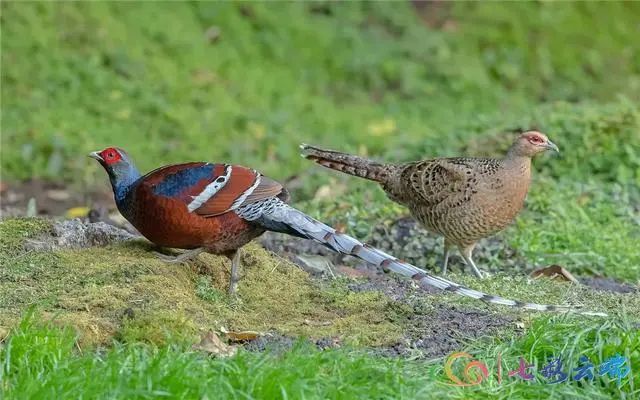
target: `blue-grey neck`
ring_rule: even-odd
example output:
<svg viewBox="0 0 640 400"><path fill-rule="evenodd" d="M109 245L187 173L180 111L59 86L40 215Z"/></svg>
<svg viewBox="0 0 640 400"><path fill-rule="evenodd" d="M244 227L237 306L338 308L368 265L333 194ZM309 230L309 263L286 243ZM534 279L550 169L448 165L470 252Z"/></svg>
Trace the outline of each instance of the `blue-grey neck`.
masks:
<svg viewBox="0 0 640 400"><path fill-rule="evenodd" d="M126 198L129 192L141 175L137 168L131 163L122 163L115 166L108 171L110 180L113 190L116 203L119 208Z"/></svg>

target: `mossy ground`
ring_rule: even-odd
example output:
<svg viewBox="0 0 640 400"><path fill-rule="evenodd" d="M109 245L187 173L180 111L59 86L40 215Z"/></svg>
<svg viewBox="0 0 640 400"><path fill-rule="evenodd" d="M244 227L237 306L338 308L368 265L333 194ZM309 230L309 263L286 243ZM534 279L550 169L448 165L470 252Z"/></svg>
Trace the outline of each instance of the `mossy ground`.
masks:
<svg viewBox="0 0 640 400"><path fill-rule="evenodd" d="M182 265L166 264L150 253L151 246L142 240L91 248L46 252L26 250L21 246L24 240L45 233L50 227L48 220L11 219L0 222L4 245L0 254L3 267L0 283L0 324L6 328L15 324L29 307L35 307L46 318L61 324L73 326L78 330L81 344L104 345L115 339L126 341L145 341L157 344L166 343L167 339L197 340L199 334L208 330L249 330L315 338L336 336L348 343L371 345L392 344L401 338L401 320L391 300L378 292L349 293L343 283L316 283L298 267L254 244L244 247L242 256L243 274L237 298L227 295L229 260L223 257L202 254L196 262Z"/></svg>

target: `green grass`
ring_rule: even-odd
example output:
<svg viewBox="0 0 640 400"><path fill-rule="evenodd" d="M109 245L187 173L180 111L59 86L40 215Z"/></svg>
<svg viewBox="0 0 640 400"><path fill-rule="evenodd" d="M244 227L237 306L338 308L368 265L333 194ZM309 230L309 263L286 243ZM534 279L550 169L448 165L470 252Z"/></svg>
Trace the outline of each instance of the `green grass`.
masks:
<svg viewBox="0 0 640 400"><path fill-rule="evenodd" d="M592 182L588 183L568 182L560 185L556 182L549 180L537 182L537 186L529 198L528 209L518 221L516 225L505 232L504 236L509 239L511 245L520 250L530 262L540 265L561 264L575 273L587 275L591 274L602 275L633 282L640 282L640 248L634 244L640 241L639 213L637 207L640 200L639 187L615 185L606 186Z"/></svg>
<svg viewBox="0 0 640 400"><path fill-rule="evenodd" d="M635 328L624 321L585 324L579 328L558 318L539 320L525 336L513 339L505 338L481 347L472 345L468 350L474 357L487 365L491 375L479 385L470 387L453 387L444 370L445 359L426 361L382 357L352 348L319 351L302 342L285 352L252 353L244 351L229 359L216 359L179 345L158 347L146 345L115 345L106 351L77 353L72 331L36 324L33 317L26 317L0 350L0 388L7 398L70 398L80 396L88 398L318 398L350 399L355 398L425 398L442 397L462 399L469 398L554 398L579 397L595 399L617 398L632 399L638 396L637 382L640 377L637 366L640 361L640 339ZM585 355L597 366L603 360L618 353L629 359L633 370L619 385L614 379L596 376L593 382L550 384L538 372L530 383L506 376L507 372L516 368L520 356L535 365L534 371L539 371L550 357L563 357L565 372L571 373L579 356ZM503 381L498 384L496 363L499 353L503 361ZM453 366L453 373L464 382L468 382L459 370L465 363L458 360Z"/></svg>

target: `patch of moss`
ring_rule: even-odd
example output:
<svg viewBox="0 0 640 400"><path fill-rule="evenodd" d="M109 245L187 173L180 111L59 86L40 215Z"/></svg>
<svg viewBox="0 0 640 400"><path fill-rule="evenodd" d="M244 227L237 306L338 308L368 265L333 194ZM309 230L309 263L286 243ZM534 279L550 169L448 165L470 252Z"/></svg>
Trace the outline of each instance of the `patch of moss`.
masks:
<svg viewBox="0 0 640 400"><path fill-rule="evenodd" d="M246 270L246 274L239 288L241 302L231 318L231 325L234 329L275 330L285 334L300 335L314 338L332 336L340 336L348 343L373 345L395 343L401 336L402 328L393 321L397 319L395 309L391 306L394 302L380 292L365 292L355 293L346 291L344 285L338 282L328 288L323 288L310 280L308 274L279 257L265 256L265 250L252 244L245 249L244 263L255 266Z"/></svg>
<svg viewBox="0 0 640 400"><path fill-rule="evenodd" d="M311 280L307 274L291 263L272 254L254 243L243 248L242 271L238 299L230 298L227 293L230 263L227 258L204 254L191 263L179 265L164 263L151 254L149 244L143 241L126 242L108 246L50 252L21 250L21 239L43 233L51 226L40 220L9 220L2 223L5 230L18 229L10 235L15 239L10 251L4 246L0 255L7 262L0 285L0 326L13 326L29 306L34 305L48 321L76 328L81 346L107 344L113 339L161 344L169 340L193 340L199 332L222 327L231 330L273 331L290 335L301 335L314 338L339 336L348 342L367 344L392 343L400 337L401 330L392 301L381 293L373 292L351 293L345 290L326 290Z"/></svg>
<svg viewBox="0 0 640 400"><path fill-rule="evenodd" d="M118 334L120 328L117 320L90 310L72 310L54 310L53 312L41 311L39 316L39 322L49 322L54 325L67 329L73 329L76 335L78 346L81 348L90 347L99 344L107 344L111 342L112 338Z"/></svg>
<svg viewBox="0 0 640 400"><path fill-rule="evenodd" d="M37 301L46 302L50 300L49 296L36 282L46 275L53 277L58 263L58 256L52 253L35 252L26 250L24 246L26 240L37 237L50 232L52 227L51 221L38 218L13 218L0 220L0 309L7 310L13 307L26 308ZM9 313L1 312L0 317L0 325L6 320L13 320Z"/></svg>
<svg viewBox="0 0 640 400"><path fill-rule="evenodd" d="M198 337L199 327L194 319L190 316L181 311L176 312L169 310L165 311L157 310L138 317L134 314L129 318L125 318L120 329L116 335L117 339L129 342L146 342L156 344L161 344L169 342L192 342L196 341Z"/></svg>
<svg viewBox="0 0 640 400"><path fill-rule="evenodd" d="M40 218L12 218L0 220L0 238L3 238L0 242L0 251L3 257L0 261L4 264L6 261L5 257L9 257L21 252L25 240L51 231L52 226L51 221Z"/></svg>
<svg viewBox="0 0 640 400"><path fill-rule="evenodd" d="M376 345L390 344L391 339L399 339L403 333L403 325L406 321L406 315L411 311L408 306L393 302L385 295L379 291L349 292L345 291L342 296L335 298L334 306L340 310L344 310L344 316L337 322L338 329L357 332L355 343L372 343ZM362 321L370 321L370 324L363 324Z"/></svg>

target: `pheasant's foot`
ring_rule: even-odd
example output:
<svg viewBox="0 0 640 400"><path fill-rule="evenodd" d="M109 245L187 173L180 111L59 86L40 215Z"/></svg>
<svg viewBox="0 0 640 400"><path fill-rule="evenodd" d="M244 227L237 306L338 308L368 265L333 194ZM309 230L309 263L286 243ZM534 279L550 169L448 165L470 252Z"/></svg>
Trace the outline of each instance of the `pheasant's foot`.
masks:
<svg viewBox="0 0 640 400"><path fill-rule="evenodd" d="M473 271L477 278L482 279L484 278L483 274L477 267L471 258L472 257L467 256L463 253L463 258L466 264L471 267Z"/></svg>
<svg viewBox="0 0 640 400"><path fill-rule="evenodd" d="M494 274L487 270L480 270L481 275L482 273L483 278L489 278Z"/></svg>
<svg viewBox="0 0 640 400"><path fill-rule="evenodd" d="M202 248L195 248L197 249L188 250L177 256L173 256L167 255L157 252L153 252L158 258L167 263L181 263L187 261L196 257L206 249Z"/></svg>

